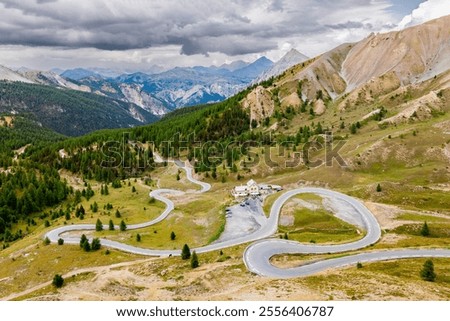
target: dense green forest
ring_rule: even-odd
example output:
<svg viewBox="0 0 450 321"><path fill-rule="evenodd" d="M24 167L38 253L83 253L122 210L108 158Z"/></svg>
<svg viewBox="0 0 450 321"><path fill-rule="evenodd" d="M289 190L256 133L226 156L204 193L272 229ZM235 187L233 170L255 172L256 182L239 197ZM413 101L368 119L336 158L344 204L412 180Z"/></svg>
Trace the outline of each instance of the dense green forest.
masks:
<svg viewBox="0 0 450 321"><path fill-rule="evenodd" d="M27 219L28 225L32 224L29 215L42 210L47 207L55 205L66 199L71 190L65 181L61 181L60 177L57 170L42 166L36 169L34 165L32 168L23 167L12 172L0 173L0 241L10 242L22 237L24 231L20 230L13 234L11 231L13 223L17 223L19 219Z"/></svg>
<svg viewBox="0 0 450 321"><path fill-rule="evenodd" d="M21 114L25 113L33 115L35 119L45 126L59 133L69 136L78 136L86 134L95 130L106 128L124 128L133 126L142 125L142 123L132 117L130 109L137 107L132 104L99 95L67 89L56 88L49 86L29 84L18 82L12 82L0 81L0 112L5 113ZM150 123L159 119L154 115L140 108L139 113L143 117L145 123Z"/></svg>
<svg viewBox="0 0 450 321"><path fill-rule="evenodd" d="M27 117L19 116L0 116L0 237L0 241L7 243L22 237L25 231L18 230L13 233L12 225L20 220L26 220L30 225L29 215L42 210L49 206L55 205L67 198L71 190L67 183L61 180L57 170L51 168L47 165L33 162L14 151L25 146L24 152L40 151L45 149L53 143L64 140L65 137L41 126L38 122L32 120L30 114Z"/></svg>
<svg viewBox="0 0 450 321"><path fill-rule="evenodd" d="M25 116L15 116L11 117L0 116L0 167L6 167L13 165L14 151L29 144L28 148L35 150L39 150L53 142L62 141L66 137L56 133L42 126L37 122L32 120L32 115ZM6 118L11 119L11 124L7 123Z"/></svg>

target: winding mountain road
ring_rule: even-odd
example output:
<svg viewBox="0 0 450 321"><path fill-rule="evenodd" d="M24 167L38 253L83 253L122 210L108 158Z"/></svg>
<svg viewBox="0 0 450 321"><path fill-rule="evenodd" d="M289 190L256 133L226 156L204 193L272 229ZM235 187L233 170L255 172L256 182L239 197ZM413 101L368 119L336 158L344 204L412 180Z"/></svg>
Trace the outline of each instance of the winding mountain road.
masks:
<svg viewBox="0 0 450 321"><path fill-rule="evenodd" d="M255 232L245 236L218 243L214 243L195 249L197 253L203 253L218 250L237 245L255 242L246 248L243 258L248 270L259 275L274 278L287 278L305 276L329 269L350 265L362 262L421 257L450 257L450 249L411 249L368 252L325 260L293 268L285 269L277 268L270 263L270 258L279 254L308 254L341 253L361 249L377 242L381 235L381 229L374 215L359 201L344 194L321 188L306 187L292 190L281 195L272 206L267 223ZM355 242L335 245L309 245L291 241L276 239L264 239L273 235L277 231L279 215L284 204L292 197L303 193L312 193L344 202L351 206L364 224L367 233L364 238ZM186 192L170 189L157 189L148 195L166 204L165 210L154 220L139 224L129 225L126 229L131 230L144 228L160 222L166 218L174 208L174 203L165 196L170 195L182 195ZM106 239L101 239L102 245L131 253L152 256L179 256L181 251L147 249L137 247ZM66 244L79 244L79 238L63 236L66 232L95 230L95 224L76 224L78 225L63 226L50 231L44 236L49 238L51 242L57 242L59 238L63 238ZM211 185L197 180L192 176L192 168L179 161L171 161L186 172L187 179L193 183L199 185L201 189L194 193L203 193L210 190ZM164 161L159 157L155 157L155 161ZM104 229L109 228L105 224Z"/></svg>

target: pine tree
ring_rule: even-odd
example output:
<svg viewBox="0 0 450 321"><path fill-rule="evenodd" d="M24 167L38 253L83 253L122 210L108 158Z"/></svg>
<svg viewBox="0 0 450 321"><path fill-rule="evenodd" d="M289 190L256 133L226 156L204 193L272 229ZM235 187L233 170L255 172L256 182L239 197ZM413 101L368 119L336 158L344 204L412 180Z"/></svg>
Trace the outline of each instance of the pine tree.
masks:
<svg viewBox="0 0 450 321"><path fill-rule="evenodd" d="M112 183L112 187L116 189L119 188L123 187L122 186L121 181L119 179L115 179Z"/></svg>
<svg viewBox="0 0 450 321"><path fill-rule="evenodd" d="M137 242L141 242L141 235L138 233L136 236L136 240Z"/></svg>
<svg viewBox="0 0 450 321"><path fill-rule="evenodd" d="M125 231L127 228L126 223L122 220L120 223L120 231Z"/></svg>
<svg viewBox="0 0 450 321"><path fill-rule="evenodd" d="M75 193L75 198L74 202L77 204L81 202L81 193L78 189Z"/></svg>
<svg viewBox="0 0 450 321"><path fill-rule="evenodd" d="M190 258L191 256L191 254L189 246L186 244L185 243L182 249L181 256L181 258L184 260L186 260Z"/></svg>
<svg viewBox="0 0 450 321"><path fill-rule="evenodd" d="M424 263L423 268L420 273L421 278L426 281L434 282L436 277L436 275L434 271L434 265L432 261L433 260L428 260Z"/></svg>
<svg viewBox="0 0 450 321"><path fill-rule="evenodd" d="M90 184L88 184L87 189L85 194L85 198L89 201L89 199L95 195L94 191L92 189Z"/></svg>
<svg viewBox="0 0 450 321"><path fill-rule="evenodd" d="M49 245L51 242L49 238L47 237L46 237L43 242L45 246L46 245Z"/></svg>
<svg viewBox="0 0 450 321"><path fill-rule="evenodd" d="M425 221L421 229L420 234L425 237L429 236L430 234L429 228L427 222Z"/></svg>
<svg viewBox="0 0 450 321"><path fill-rule="evenodd" d="M115 215L116 218L120 218L121 216L121 214L119 210L116 210Z"/></svg>
<svg viewBox="0 0 450 321"><path fill-rule="evenodd" d="M58 240L58 245L63 245L64 243L64 239L60 238Z"/></svg>
<svg viewBox="0 0 450 321"><path fill-rule="evenodd" d="M64 282L64 280L62 276L58 274L56 274L53 279L52 284L54 286L57 288L59 288L63 286Z"/></svg>
<svg viewBox="0 0 450 321"><path fill-rule="evenodd" d="M84 244L84 243L88 242L88 240L85 234L82 234L81 238L80 239L80 247L83 248Z"/></svg>
<svg viewBox="0 0 450 321"><path fill-rule="evenodd" d="M175 240L176 236L176 234L172 231L170 235L170 238L172 241Z"/></svg>
<svg viewBox="0 0 450 321"><path fill-rule="evenodd" d="M198 267L199 267L199 263L197 253L196 255L196 251L193 251L191 258L190 265L192 266L190 267L194 269Z"/></svg>
<svg viewBox="0 0 450 321"><path fill-rule="evenodd" d="M91 247L87 239L83 244L82 247L85 252L89 252L91 249Z"/></svg>
<svg viewBox="0 0 450 321"><path fill-rule="evenodd" d="M136 189L134 185L132 188L132 193L135 193L136 191Z"/></svg>
<svg viewBox="0 0 450 321"><path fill-rule="evenodd" d="M99 250L101 247L101 243L99 238L94 238L92 241L91 250L94 251Z"/></svg>
<svg viewBox="0 0 450 321"><path fill-rule="evenodd" d="M318 122L315 132L317 134L321 134L323 133L323 129L321 123L322 122Z"/></svg>
<svg viewBox="0 0 450 321"><path fill-rule="evenodd" d="M376 191L379 192L383 191L382 190L382 188L380 184L378 182L377 188L376 186Z"/></svg>
<svg viewBox="0 0 450 321"><path fill-rule="evenodd" d="M116 228L115 227L114 224L112 220L110 220L109 223L109 230L112 231Z"/></svg>
<svg viewBox="0 0 450 321"><path fill-rule="evenodd" d="M99 212L98 211L98 206L97 202L94 202L92 205L92 209L93 213Z"/></svg>
<svg viewBox="0 0 450 321"><path fill-rule="evenodd" d="M101 221L99 220L101 219L97 219L96 224L96 231L98 232L103 230L103 225Z"/></svg>
<svg viewBox="0 0 450 321"><path fill-rule="evenodd" d="M290 239L288 237L288 235L285 231L284 235L284 239L286 240Z"/></svg>

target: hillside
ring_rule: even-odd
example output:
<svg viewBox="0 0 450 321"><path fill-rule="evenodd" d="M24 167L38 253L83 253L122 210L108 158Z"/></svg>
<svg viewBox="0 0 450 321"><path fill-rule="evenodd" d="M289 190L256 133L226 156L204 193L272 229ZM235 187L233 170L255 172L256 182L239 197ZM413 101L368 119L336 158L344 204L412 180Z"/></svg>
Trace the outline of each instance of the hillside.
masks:
<svg viewBox="0 0 450 321"><path fill-rule="evenodd" d="M30 149L38 149L51 143L61 141L65 139L65 136L56 133L44 127L39 123L26 117L18 116L0 116L0 137L3 137L0 141L0 167L7 168L12 165L13 160Z"/></svg>
<svg viewBox="0 0 450 321"><path fill-rule="evenodd" d="M169 115L153 125L136 128L130 131L132 139L144 142L153 141L163 154L167 155L167 148L161 145L162 141L172 140L177 135L179 141L194 139L201 142L212 140L223 142L235 141L237 149L242 142L252 140L253 144L268 145L276 143L293 142L297 149L303 144L323 139L321 136L327 131L331 132L340 140L359 141L358 134L363 133L382 135L386 131L394 130L399 126L408 126L414 128L428 122L433 123L446 115L449 109L450 68L427 68L441 73L423 81L407 82L397 76L396 72L385 72L383 68L379 69L378 78L372 78L362 85L347 93L349 87L343 75L350 58L358 47L358 52L372 52L363 48L365 44L372 49L371 41L365 39L358 44L344 44L322 55L292 67L280 75L253 86L222 103L186 109ZM409 34L422 33L431 33L429 37L435 36L434 32L447 24L450 17L445 17L425 24L401 31L387 34L391 38L402 39L404 45L413 48L415 43ZM440 48L436 54L446 51L450 43L446 37L439 37L440 44L432 47ZM105 134L72 142L79 146L95 140L105 140ZM252 174L264 173L268 170L265 166L252 168ZM234 163L225 155L220 155L218 164L226 158L228 167ZM397 65L406 65L410 57L406 55ZM357 164L352 153L347 160L349 164ZM187 151L192 161L193 147L191 143ZM362 62L374 57L357 55ZM108 133L115 137L120 136L121 131ZM197 161L201 158L202 150L197 150ZM208 171L207 167L198 171L202 172ZM381 39L387 35L377 35ZM422 74L416 74L419 80Z"/></svg>
<svg viewBox="0 0 450 321"><path fill-rule="evenodd" d="M59 133L70 136L79 136L95 130L109 128L130 127L155 121L157 117L133 104L128 103L93 94L67 89L60 89L42 85L28 84L21 82L9 82L1 81L0 86L0 112L4 114L31 114L37 121Z"/></svg>
<svg viewBox="0 0 450 321"><path fill-rule="evenodd" d="M250 105L255 106L255 115L261 113L257 111L264 102L254 98L269 96L273 97L272 102L265 103L269 105L273 104L285 107L289 105L299 107L302 103L309 102L318 114L322 114L326 105L331 101L338 104L339 110L348 109L352 106L366 105L385 99L389 94L398 95L409 89L422 88L426 87L426 81L434 79L432 90L437 91L448 88L448 76L450 61L450 15L424 24L400 31L396 31L384 34L372 34L367 38L355 44L344 44L330 51L308 61L293 67L274 80L263 82L261 87L257 87L258 94L251 93L248 99L244 100L244 106ZM269 107L267 116L272 116L275 110ZM259 116L255 119L260 123L263 117ZM392 54L386 55L387 51Z"/></svg>

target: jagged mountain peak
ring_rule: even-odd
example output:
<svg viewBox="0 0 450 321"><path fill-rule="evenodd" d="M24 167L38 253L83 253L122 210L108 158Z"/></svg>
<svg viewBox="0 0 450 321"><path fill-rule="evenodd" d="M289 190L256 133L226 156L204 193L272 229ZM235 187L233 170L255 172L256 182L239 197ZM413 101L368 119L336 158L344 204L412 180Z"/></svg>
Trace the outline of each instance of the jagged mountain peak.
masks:
<svg viewBox="0 0 450 321"><path fill-rule="evenodd" d="M309 59L309 57L308 57L297 50L298 49L293 48L289 50L277 63L287 60L296 59L302 59L305 61Z"/></svg>
<svg viewBox="0 0 450 321"><path fill-rule="evenodd" d="M243 68L249 64L241 60L237 60L227 64L228 63L223 64L219 67L217 68L221 69L225 69L232 72L237 70Z"/></svg>
<svg viewBox="0 0 450 321"><path fill-rule="evenodd" d="M277 62L269 69L258 77L253 83L258 83L265 80L283 73L286 70L297 64L301 63L309 59L309 58L298 51L294 48L293 48L288 52Z"/></svg>

